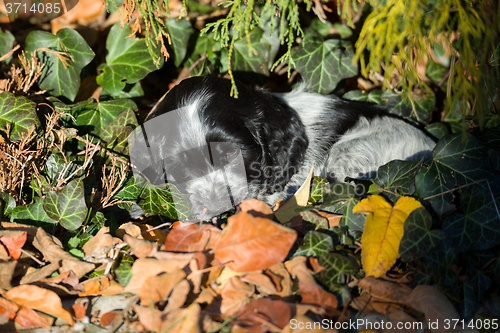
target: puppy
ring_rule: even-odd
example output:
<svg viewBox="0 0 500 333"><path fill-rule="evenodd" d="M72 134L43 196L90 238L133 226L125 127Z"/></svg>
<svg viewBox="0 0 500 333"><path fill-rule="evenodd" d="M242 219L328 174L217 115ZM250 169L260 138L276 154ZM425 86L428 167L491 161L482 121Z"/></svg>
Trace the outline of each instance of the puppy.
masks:
<svg viewBox="0 0 500 333"><path fill-rule="evenodd" d="M231 81L226 79L214 77L194 77L183 81L169 91L155 107L146 123L131 134L130 141L131 162L154 184L173 184L182 192L189 194L193 213L198 217L211 217L228 210L246 198L256 198L271 204L276 200L289 198L305 180L313 164L315 175L320 175L331 181L344 181L345 177L358 178L370 178L376 175L377 168L393 160L410 160L418 158L433 150L435 142L422 131L402 120L389 115L380 106L364 103L343 100L333 96L326 96L308 92L302 87L289 93L273 94L258 88L249 88L237 82L238 98L230 97Z"/></svg>

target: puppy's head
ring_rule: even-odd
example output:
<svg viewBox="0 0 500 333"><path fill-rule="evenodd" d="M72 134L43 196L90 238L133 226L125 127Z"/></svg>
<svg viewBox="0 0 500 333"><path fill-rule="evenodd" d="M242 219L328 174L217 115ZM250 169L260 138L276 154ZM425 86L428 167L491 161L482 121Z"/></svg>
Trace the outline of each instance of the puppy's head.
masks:
<svg viewBox="0 0 500 333"><path fill-rule="evenodd" d="M151 170L150 180L155 179L157 183L174 183L181 192L189 193L193 213L198 216L205 210L205 217L210 217L228 210L247 197L254 197L259 193L269 195L283 190L293 174L299 170L308 144L303 125L296 113L283 102L262 90L249 88L237 83L239 98L230 97L231 82L225 79L210 77L195 77L183 81L169 92L156 108L152 116L135 135L136 138L131 150L132 163L137 162L143 170Z"/></svg>

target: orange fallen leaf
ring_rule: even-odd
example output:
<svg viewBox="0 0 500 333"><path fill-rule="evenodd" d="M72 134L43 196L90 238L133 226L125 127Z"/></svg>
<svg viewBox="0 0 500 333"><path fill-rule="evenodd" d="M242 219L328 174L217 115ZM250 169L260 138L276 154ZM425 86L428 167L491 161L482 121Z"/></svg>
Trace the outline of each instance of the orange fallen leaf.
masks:
<svg viewBox="0 0 500 333"><path fill-rule="evenodd" d="M47 329L51 327L54 321L54 318L49 316L42 313L39 313L27 307L22 306L16 315L15 322L16 322L23 327L42 327Z"/></svg>
<svg viewBox="0 0 500 333"><path fill-rule="evenodd" d="M231 277L224 286L221 291L222 301L220 309L221 313L224 314L231 315L235 313L238 309L247 304L251 301L251 297L255 294L255 288L247 283L243 282L237 277Z"/></svg>
<svg viewBox="0 0 500 333"><path fill-rule="evenodd" d="M85 243L82 249L87 256L111 246L115 244L113 238L109 232L109 227L104 227L99 230L97 234Z"/></svg>
<svg viewBox="0 0 500 333"><path fill-rule="evenodd" d="M4 290L8 290L11 289L11 281L13 277L17 265L17 261L13 260L5 262L0 262L0 288Z"/></svg>
<svg viewBox="0 0 500 333"><path fill-rule="evenodd" d="M302 299L301 303L307 304L311 304L320 306L326 308L327 310L334 309L338 308L338 301L335 295L325 291L322 287L317 284L310 284L299 280L299 289L301 293Z"/></svg>
<svg viewBox="0 0 500 333"><path fill-rule="evenodd" d="M145 281L140 291L139 295L141 300L141 304L145 306L149 306L154 304L161 300L166 300L175 286L186 277L186 273L181 269L179 269L172 272L160 274L148 277Z"/></svg>
<svg viewBox="0 0 500 333"><path fill-rule="evenodd" d="M273 300L265 298L255 300L243 307L235 315L238 317L232 322L234 329L238 330L239 327L244 329L244 331L251 332L260 332L275 331L275 328L283 329L290 321L292 312L288 304L279 300Z"/></svg>
<svg viewBox="0 0 500 333"><path fill-rule="evenodd" d="M284 260L288 254L296 239L297 235L295 231L265 218L255 217L247 213L240 213L229 217L227 226L222 233L219 241L214 248L216 258L235 272L261 270Z"/></svg>
<svg viewBox="0 0 500 333"><path fill-rule="evenodd" d="M2 295L6 298L20 305L23 305L28 307L63 319L72 326L75 324L69 312L62 307L61 301L58 295L52 291L32 285L22 285L13 288Z"/></svg>
<svg viewBox="0 0 500 333"><path fill-rule="evenodd" d="M86 314L89 303L89 299L78 299L72 306L72 307L76 320L82 322L87 318Z"/></svg>
<svg viewBox="0 0 500 333"><path fill-rule="evenodd" d="M219 229L212 225L205 224L201 226L197 224L186 222L175 222L167 236L165 243L165 251L186 252L194 252L211 250L218 240L221 232Z"/></svg>
<svg viewBox="0 0 500 333"><path fill-rule="evenodd" d="M120 310L114 310L116 311L111 311L103 314L100 319L101 326L102 326L109 329L113 324L115 320L121 316L122 311Z"/></svg>
<svg viewBox="0 0 500 333"><path fill-rule="evenodd" d="M11 231L7 230L5 231L0 231L0 242L4 245L8 252L9 256L17 260L21 254L21 249L24 245L26 241L27 237L27 233L22 231Z"/></svg>
<svg viewBox="0 0 500 333"><path fill-rule="evenodd" d="M133 254L139 258L145 258L149 256L154 256L157 250L158 245L157 244L147 240L138 239L127 234L123 235L123 240L129 245L131 250Z"/></svg>
<svg viewBox="0 0 500 333"><path fill-rule="evenodd" d="M164 310L165 313L169 312L175 309L182 307L186 301L188 295L190 291L190 283L186 280L182 280L174 286L169 298L168 303Z"/></svg>
<svg viewBox="0 0 500 333"><path fill-rule="evenodd" d="M274 214L271 208L265 202L255 199L246 199L241 202L236 208L236 213L242 212L247 213L255 217L260 217L265 218L272 219Z"/></svg>
<svg viewBox="0 0 500 333"><path fill-rule="evenodd" d="M0 297L0 316L2 316L12 320L15 318L16 314L19 309L18 305L2 297Z"/></svg>
<svg viewBox="0 0 500 333"><path fill-rule="evenodd" d="M132 277L126 287L125 290L132 293L139 294L143 286L146 282L149 277L157 275L161 273L169 273L187 266L192 258L187 259L181 259L159 260L151 258L147 258L139 259L135 261L132 267Z"/></svg>
<svg viewBox="0 0 500 333"><path fill-rule="evenodd" d="M274 295L279 293L275 285L269 276L261 273L251 273L240 277L243 282L249 283L255 285L261 294L268 295Z"/></svg>

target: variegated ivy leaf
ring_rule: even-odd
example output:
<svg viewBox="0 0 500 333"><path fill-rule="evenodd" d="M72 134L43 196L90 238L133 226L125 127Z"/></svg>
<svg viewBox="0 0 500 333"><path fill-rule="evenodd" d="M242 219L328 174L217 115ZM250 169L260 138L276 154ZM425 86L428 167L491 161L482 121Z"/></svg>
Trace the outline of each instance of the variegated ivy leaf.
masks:
<svg viewBox="0 0 500 333"><path fill-rule="evenodd" d="M82 69L94 58L95 54L80 34L74 30L69 28L65 28L58 31L56 35L46 32L37 30L29 33L26 39L26 51L30 53L38 49L42 48L61 53L57 57L54 53L43 51L38 51L37 55L41 62L45 64L42 75L38 81L40 88L46 90L53 96L64 96L73 102L80 86L80 74ZM57 58L61 56L67 57L65 61Z"/></svg>
<svg viewBox="0 0 500 333"><path fill-rule="evenodd" d="M127 38L133 32L126 26L119 28L120 24L118 21L110 30L106 43L106 48L108 52L105 63L101 65L97 68L103 72L97 76L97 83L103 87L108 92L113 95L118 94L124 89L126 83L131 84L135 83L142 79L149 73L157 69L154 61L148 51L145 40L133 37ZM160 65L163 65L163 57L161 57Z"/></svg>
<svg viewBox="0 0 500 333"><path fill-rule="evenodd" d="M297 250L294 254L294 256L310 256L318 258L327 253L333 251L333 241L330 235L316 231L309 231L304 237L303 244Z"/></svg>
<svg viewBox="0 0 500 333"><path fill-rule="evenodd" d="M304 42L292 56L297 70L309 85L309 89L322 94L326 94L332 91L342 79L354 76L358 74L358 65L352 63L354 52L352 47L349 43L339 40L328 40L324 41L317 39L311 39Z"/></svg>
<svg viewBox="0 0 500 333"><path fill-rule="evenodd" d="M138 204L144 211L146 216L155 215L162 215L174 220L179 220L186 219L189 215L191 207L190 203L186 195L181 194L174 186L170 185L168 189L162 189L148 183L143 188Z"/></svg>
<svg viewBox="0 0 500 333"><path fill-rule="evenodd" d="M128 137L131 132L138 126L138 122L134 112L132 109L126 109L113 121L107 125L101 130L100 137L109 144L110 148L117 152L128 154Z"/></svg>
<svg viewBox="0 0 500 333"><path fill-rule="evenodd" d="M50 218L44 210L43 207L43 198L35 197L33 203L27 205L21 206L16 207L12 212L11 217L11 222L21 223L30 225L41 226L45 223L51 224L55 224L57 222Z"/></svg>
<svg viewBox="0 0 500 333"><path fill-rule="evenodd" d="M173 18L166 21L166 27L170 36L172 42L172 46L174 53L174 62L176 67L180 66L185 58L187 53L189 37L193 34L194 30L189 20Z"/></svg>
<svg viewBox="0 0 500 333"><path fill-rule="evenodd" d="M81 226L87 215L87 209L84 196L84 190L83 181L79 178L69 183L59 191L52 191L48 193L43 202L43 208L49 217L59 223L67 230L75 230Z"/></svg>
<svg viewBox="0 0 500 333"><path fill-rule="evenodd" d="M11 132L11 139L18 140L20 132L26 131L33 126L37 127L40 126L40 122L37 116L35 108L36 104L24 96L16 97L10 92L2 92L0 95L0 127L4 129L7 123L15 124Z"/></svg>

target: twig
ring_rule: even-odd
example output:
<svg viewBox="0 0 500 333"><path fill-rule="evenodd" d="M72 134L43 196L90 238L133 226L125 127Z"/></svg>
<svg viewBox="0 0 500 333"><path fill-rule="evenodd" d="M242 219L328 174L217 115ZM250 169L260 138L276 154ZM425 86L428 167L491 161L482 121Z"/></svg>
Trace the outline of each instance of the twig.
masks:
<svg viewBox="0 0 500 333"><path fill-rule="evenodd" d="M12 56L14 52L18 50L20 47L19 43L18 45L17 45L10 51L6 54L0 57L0 62L1 62L5 60L11 56Z"/></svg>

